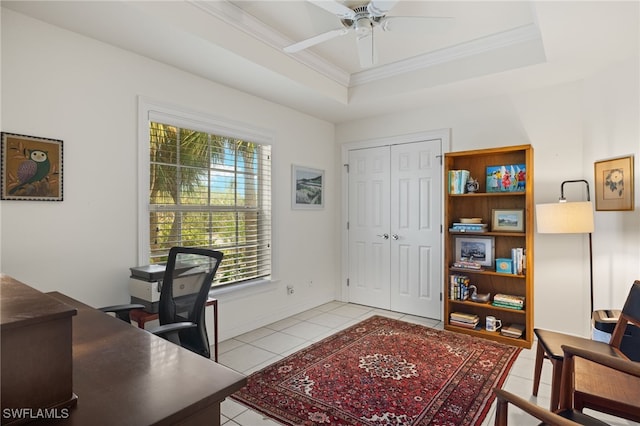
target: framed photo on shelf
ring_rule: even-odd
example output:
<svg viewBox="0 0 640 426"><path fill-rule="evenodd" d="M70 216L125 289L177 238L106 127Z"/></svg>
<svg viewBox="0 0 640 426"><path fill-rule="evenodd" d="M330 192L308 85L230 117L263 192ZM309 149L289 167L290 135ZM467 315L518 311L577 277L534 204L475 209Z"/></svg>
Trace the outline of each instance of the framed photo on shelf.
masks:
<svg viewBox="0 0 640 426"><path fill-rule="evenodd" d="M492 217L491 230L501 232L524 232L524 210L520 209L511 210L493 209L492 212Z"/></svg>
<svg viewBox="0 0 640 426"><path fill-rule="evenodd" d="M494 257L494 237L474 236L456 236L454 248L455 250L455 261L461 261L463 260L476 262L482 266L493 267Z"/></svg>
<svg viewBox="0 0 640 426"><path fill-rule="evenodd" d="M524 192L526 187L526 164L508 164L506 165L487 166L485 175L486 177L486 192Z"/></svg>
<svg viewBox="0 0 640 426"><path fill-rule="evenodd" d="M631 154L630 156L622 157L599 161L595 162L594 166L595 180L595 205L597 211L625 211L634 209L634 158Z"/></svg>
<svg viewBox="0 0 640 426"><path fill-rule="evenodd" d="M1 200L63 201L63 141L54 139L2 132L1 137Z"/></svg>
<svg viewBox="0 0 640 426"><path fill-rule="evenodd" d="M292 209L301 209L314 210L323 209L324 205L324 170L310 168L294 165L292 165Z"/></svg>

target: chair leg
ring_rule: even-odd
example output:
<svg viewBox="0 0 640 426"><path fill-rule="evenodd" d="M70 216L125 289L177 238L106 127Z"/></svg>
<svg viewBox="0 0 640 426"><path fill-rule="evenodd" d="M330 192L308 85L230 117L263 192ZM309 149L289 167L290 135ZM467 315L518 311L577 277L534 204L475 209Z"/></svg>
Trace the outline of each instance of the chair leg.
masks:
<svg viewBox="0 0 640 426"><path fill-rule="evenodd" d="M533 390L532 392L533 396L537 396L539 387L540 380L543 361L545 357L544 349L542 345L538 341L537 345L537 349L535 361L534 372Z"/></svg>
<svg viewBox="0 0 640 426"><path fill-rule="evenodd" d="M562 359L557 359L551 358L552 366L553 367L552 372L551 396L550 407L550 411L556 411L559 405L561 381L563 363Z"/></svg>
<svg viewBox="0 0 640 426"><path fill-rule="evenodd" d="M508 402L499 397L497 399L495 419L494 420L494 426L506 426L508 417Z"/></svg>

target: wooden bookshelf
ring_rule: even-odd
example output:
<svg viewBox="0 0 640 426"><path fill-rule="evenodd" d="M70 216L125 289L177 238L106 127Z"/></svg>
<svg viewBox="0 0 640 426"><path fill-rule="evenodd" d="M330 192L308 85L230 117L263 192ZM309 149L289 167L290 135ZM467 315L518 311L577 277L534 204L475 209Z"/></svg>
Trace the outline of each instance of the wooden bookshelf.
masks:
<svg viewBox="0 0 640 426"><path fill-rule="evenodd" d="M533 228L533 149L529 144L499 148L446 153L444 166L445 178L445 246L444 266L445 274L444 293L445 329L522 347L531 348L533 341L533 267L534 263ZM477 237L493 239L492 265L484 265L482 270L458 268L453 266L456 256L456 241L458 237ZM526 173L524 190L497 192L487 192L487 166L524 164ZM451 275L464 275L469 278L469 282L477 287L479 293L491 293L491 300L486 303L479 303L468 300L452 300L450 279ZM491 230L494 209L523 211L524 230L503 232ZM479 181L479 189L476 193L449 194L448 176L450 170L468 170L471 176ZM511 248L520 247L525 249L526 255L522 273L518 274L495 272L495 258L511 258ZM504 336L497 332L485 331L485 318L490 315L501 320L503 327L515 323L524 325L524 334L518 339ZM454 222L459 222L461 218L482 218L482 222L489 224L488 232L456 232L449 230ZM520 310L495 306L490 303L497 292L525 297L524 308ZM453 311L477 315L480 321L476 329L470 329L450 324L450 315Z"/></svg>

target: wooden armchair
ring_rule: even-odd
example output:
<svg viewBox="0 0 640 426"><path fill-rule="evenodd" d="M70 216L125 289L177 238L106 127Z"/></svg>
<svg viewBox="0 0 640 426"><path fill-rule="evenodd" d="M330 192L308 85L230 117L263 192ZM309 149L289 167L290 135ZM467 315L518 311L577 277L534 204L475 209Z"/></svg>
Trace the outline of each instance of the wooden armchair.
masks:
<svg viewBox="0 0 640 426"><path fill-rule="evenodd" d="M534 370L533 395L537 396L540 381L543 359L548 358L552 363L552 375L550 408L553 412L558 406L560 391L560 377L562 369L563 359L562 345L567 345L585 350L623 359L629 359L624 352L624 344L623 339L627 330L628 323L640 328L640 281L636 280L632 285L626 301L616 325L609 344L602 342L552 331L540 329L534 329L538 342Z"/></svg>
<svg viewBox="0 0 640 426"><path fill-rule="evenodd" d="M602 426L607 424L582 412L583 407L640 422L640 364L632 361L582 349L568 346L562 346L564 358L561 375L559 408L554 411L544 409L520 397L501 389L493 389L497 397L497 404L495 426L507 426L508 404L514 405L546 424L563 426L580 424L585 425Z"/></svg>

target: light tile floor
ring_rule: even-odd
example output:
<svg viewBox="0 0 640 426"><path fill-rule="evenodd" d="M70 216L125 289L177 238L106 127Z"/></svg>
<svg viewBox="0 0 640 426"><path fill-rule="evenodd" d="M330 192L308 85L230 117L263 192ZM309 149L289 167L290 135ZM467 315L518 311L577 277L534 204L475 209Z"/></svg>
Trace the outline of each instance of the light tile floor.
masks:
<svg viewBox="0 0 640 426"><path fill-rule="evenodd" d="M219 343L219 362L235 370L248 375L307 346L374 315L386 316L439 329L444 328L441 321L340 302L331 302L315 308ZM548 361L544 362L538 398L531 395L535 352L535 343L533 348L522 350L509 374L503 387L508 390L545 408L549 406L551 365ZM226 426L259 426L280 424L228 398L221 404L222 424ZM538 421L514 407L509 406L509 424L516 426L538 425ZM595 415L613 426L640 426L640 424L585 410L589 414ZM493 425L495 413L495 401L483 425Z"/></svg>

